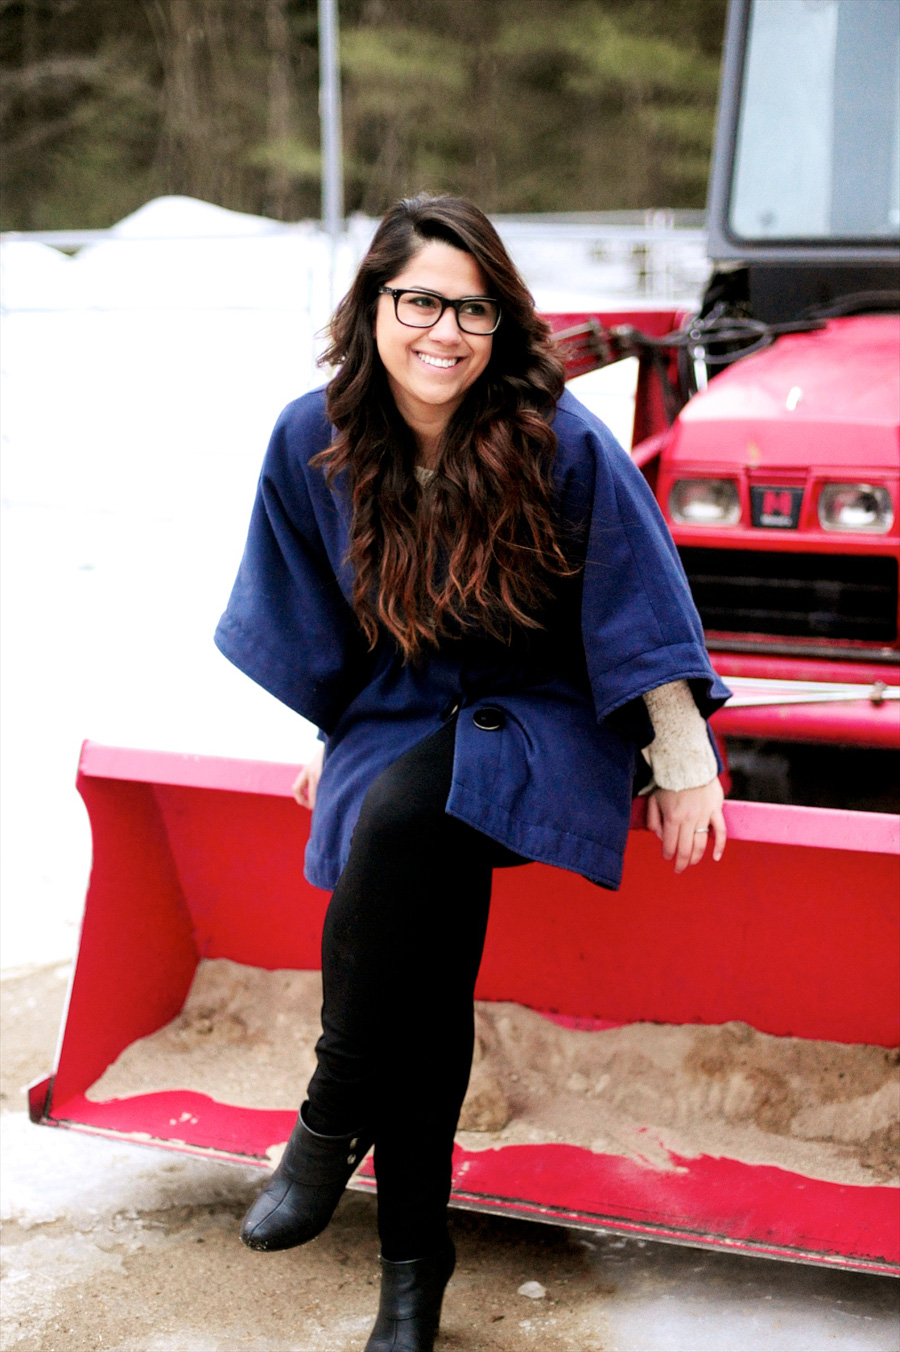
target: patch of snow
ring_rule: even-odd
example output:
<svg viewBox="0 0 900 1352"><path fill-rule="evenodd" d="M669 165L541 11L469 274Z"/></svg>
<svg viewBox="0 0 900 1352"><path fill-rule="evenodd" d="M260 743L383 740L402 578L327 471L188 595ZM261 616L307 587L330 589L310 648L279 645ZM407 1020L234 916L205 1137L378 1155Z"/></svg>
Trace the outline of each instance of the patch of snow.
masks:
<svg viewBox="0 0 900 1352"><path fill-rule="evenodd" d="M288 231L293 228L277 221L230 209L182 195L167 195L149 201L114 225L109 233L119 238L171 240L180 237L234 237L238 236L259 237Z"/></svg>
<svg viewBox="0 0 900 1352"><path fill-rule="evenodd" d="M0 1219L29 1232L64 1220L74 1230L85 1233L118 1220L120 1227L141 1227L141 1216L192 1206L221 1207L250 1201L259 1187L264 1173L253 1166L228 1165L186 1153L106 1139L63 1128L35 1127L23 1113L5 1113L0 1120L0 1176L2 1197Z"/></svg>
<svg viewBox="0 0 900 1352"><path fill-rule="evenodd" d="M585 1311L575 1333L582 1336L586 1348L600 1327L606 1336L600 1345L616 1352L764 1352L898 1352L898 1308L896 1283L889 1279L715 1251L602 1236L590 1251L592 1269L611 1290Z"/></svg>

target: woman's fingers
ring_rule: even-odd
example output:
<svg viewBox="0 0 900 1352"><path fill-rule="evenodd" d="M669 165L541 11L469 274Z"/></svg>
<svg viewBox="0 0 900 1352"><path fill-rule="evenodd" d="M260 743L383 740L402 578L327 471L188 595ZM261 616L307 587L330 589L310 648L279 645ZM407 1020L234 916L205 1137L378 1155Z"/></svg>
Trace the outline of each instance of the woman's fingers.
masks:
<svg viewBox="0 0 900 1352"><path fill-rule="evenodd" d="M698 863L703 856L705 850L707 838L706 834L697 834L691 821L681 823L679 828L677 849L675 855L675 873L681 873L690 865Z"/></svg>
<svg viewBox="0 0 900 1352"><path fill-rule="evenodd" d="M292 792L295 799L300 806L311 807L312 805L309 800L310 777L308 767L304 766L301 769L292 786Z"/></svg>
<svg viewBox="0 0 900 1352"><path fill-rule="evenodd" d="M299 772L292 786L292 793L298 804L311 810L315 807L318 783L322 773L324 753L324 747L320 742L312 753L308 762L300 768Z"/></svg>
<svg viewBox="0 0 900 1352"><path fill-rule="evenodd" d="M681 873L687 868L700 862L706 852L709 836L713 837L713 857L716 861L722 857L727 836L722 807L723 796L720 782L716 779L701 788L677 791L658 789L652 794L647 815L647 826L661 838L663 859L674 860L675 873Z"/></svg>
<svg viewBox="0 0 900 1352"><path fill-rule="evenodd" d="M662 850L663 858L667 861L676 859L676 871L680 871L678 857L682 825L673 812L666 812L665 808L661 803L662 823Z"/></svg>
<svg viewBox="0 0 900 1352"><path fill-rule="evenodd" d="M651 794L648 799L646 820L647 828L655 834L661 841L663 836L662 820L658 803L655 794Z"/></svg>
<svg viewBox="0 0 900 1352"><path fill-rule="evenodd" d="M688 829L688 838L685 844L685 851L687 855L687 862L686 867L698 864L702 859L705 853L709 836L708 832L701 832L693 826Z"/></svg>

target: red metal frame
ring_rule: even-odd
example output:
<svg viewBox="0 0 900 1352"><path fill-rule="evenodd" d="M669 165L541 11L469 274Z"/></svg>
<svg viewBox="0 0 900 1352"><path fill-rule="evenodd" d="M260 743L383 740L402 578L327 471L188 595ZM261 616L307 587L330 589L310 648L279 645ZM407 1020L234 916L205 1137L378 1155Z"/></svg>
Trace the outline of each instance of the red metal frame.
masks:
<svg viewBox="0 0 900 1352"><path fill-rule="evenodd" d="M739 1018L768 1033L894 1046L900 1041L899 817L734 802L726 805L731 840L724 859L675 877L643 823L643 803L637 804L623 888L613 896L570 874L539 865L498 872L478 998L513 1000L580 1026L637 1021L718 1023ZM295 767L130 751L85 743L78 780L94 830L94 862L59 1057L54 1075L32 1088L32 1113L37 1121L258 1164L290 1130L293 1114L238 1108L182 1090L95 1103L84 1094L125 1047L178 1015L200 958L221 957L268 968L316 968L327 895L302 881L301 862L308 817L289 797ZM560 1144L456 1153L453 1200L463 1206L879 1271L900 1269L900 1213L896 1189L847 1187L725 1159L673 1159L670 1172Z"/></svg>
<svg viewBox="0 0 900 1352"><path fill-rule="evenodd" d="M787 670L789 679L806 682L839 682L871 687L872 696L854 701L755 707L732 707L728 704L713 717L713 726L720 736L748 737L795 742L826 742L896 750L900 749L900 704L895 700L878 703L877 690L880 683L894 691L900 684L900 668L873 664L793 658L789 661L760 654L737 654L717 651L712 654L714 666L727 682L730 678L783 679Z"/></svg>
<svg viewBox="0 0 900 1352"><path fill-rule="evenodd" d="M672 427L667 425L658 375L646 359L641 364L636 399L633 458L649 479L677 545L765 551L889 556L900 560L900 478L898 458L900 320L891 314L833 319L824 330L780 338L775 346L734 364L715 378L707 391L689 401ZM900 683L900 639L888 645L849 641L828 644L844 655L822 660L817 643L747 634L707 633L715 666L722 675L757 675L802 680ZM715 719L720 734L780 741L840 743L878 748L900 749L900 713L895 703L880 705L864 701L724 709ZM896 510L893 526L883 535L824 531L817 519L817 501L825 482L862 481L885 485L891 492ZM668 496L676 479L720 476L736 481L742 505L742 522L733 527L685 527L670 519ZM593 325L601 334L627 324L655 338L679 328L684 316L674 309L546 315L555 332ZM750 525L750 487L755 484L804 486L804 501L797 529L758 528ZM620 356L614 337L591 360L590 340L565 346L569 378ZM785 395L794 386L807 397L788 410ZM752 653L752 647L790 649L779 654Z"/></svg>
<svg viewBox="0 0 900 1352"><path fill-rule="evenodd" d="M850 702L768 705L757 707L724 707L712 720L713 727L720 736L798 743L826 743L886 750L900 750L900 706L895 702L877 705L865 700Z"/></svg>
<svg viewBox="0 0 900 1352"><path fill-rule="evenodd" d="M631 327L651 337L663 337L679 328L685 314L684 310L670 307L654 309L625 309L592 314L578 313L548 314L544 316L554 333L581 326L595 324L604 331L624 327ZM639 359L632 441L637 459L638 449L649 439L666 432L669 425L658 374L647 354ZM614 345L607 360L591 355L590 343L576 345L566 354L566 372L567 380L586 373L619 358ZM668 362L670 379L674 387L678 385L675 361L672 356ZM647 467L658 452L656 447L651 455L643 455ZM652 466L647 476L652 478Z"/></svg>

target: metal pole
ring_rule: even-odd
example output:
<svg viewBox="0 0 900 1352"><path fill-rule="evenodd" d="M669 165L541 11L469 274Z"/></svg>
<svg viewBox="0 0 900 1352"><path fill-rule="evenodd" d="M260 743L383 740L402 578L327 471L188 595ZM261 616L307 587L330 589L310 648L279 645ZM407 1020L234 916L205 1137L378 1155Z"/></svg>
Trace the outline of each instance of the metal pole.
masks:
<svg viewBox="0 0 900 1352"><path fill-rule="evenodd" d="M329 236L331 253L331 299L333 303L337 243L343 226L344 209L343 196L343 160L342 151L338 23L337 0L318 0L320 69L320 109L322 172L322 218L324 227Z"/></svg>

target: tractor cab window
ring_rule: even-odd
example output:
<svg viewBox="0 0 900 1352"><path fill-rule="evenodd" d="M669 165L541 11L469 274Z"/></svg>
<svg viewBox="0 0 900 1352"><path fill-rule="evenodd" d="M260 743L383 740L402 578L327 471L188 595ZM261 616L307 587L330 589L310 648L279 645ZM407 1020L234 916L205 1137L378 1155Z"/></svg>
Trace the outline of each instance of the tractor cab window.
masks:
<svg viewBox="0 0 900 1352"><path fill-rule="evenodd" d="M731 233L745 240L889 240L900 232L900 29L897 0L754 0L750 8L729 214Z"/></svg>

